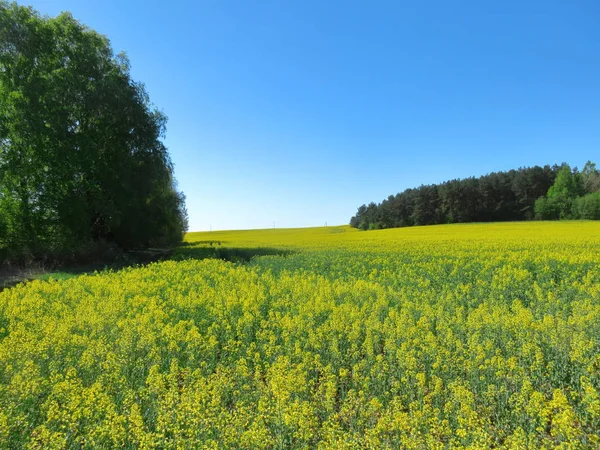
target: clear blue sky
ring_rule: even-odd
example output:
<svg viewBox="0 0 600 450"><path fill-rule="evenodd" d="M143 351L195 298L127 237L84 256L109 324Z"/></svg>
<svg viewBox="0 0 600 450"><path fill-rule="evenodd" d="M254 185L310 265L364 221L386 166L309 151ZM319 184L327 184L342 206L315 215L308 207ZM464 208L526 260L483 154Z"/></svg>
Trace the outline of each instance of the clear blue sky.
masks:
<svg viewBox="0 0 600 450"><path fill-rule="evenodd" d="M169 116L166 143L169 147L181 189L186 193L191 230L255 228L313 226L347 223L360 204L381 200L408 187L535 164L568 162L581 168L588 158L600 163L600 4L599 0L409 1L212 1L19 0L45 14L54 15L67 9L79 20L109 37L115 51L125 50L131 59L133 78L145 83L152 101Z"/></svg>

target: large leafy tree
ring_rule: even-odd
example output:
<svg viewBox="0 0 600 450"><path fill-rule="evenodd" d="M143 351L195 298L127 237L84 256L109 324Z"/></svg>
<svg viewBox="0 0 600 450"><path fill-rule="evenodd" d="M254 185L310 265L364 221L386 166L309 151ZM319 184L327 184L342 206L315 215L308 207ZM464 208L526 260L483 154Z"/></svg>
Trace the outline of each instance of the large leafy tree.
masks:
<svg viewBox="0 0 600 450"><path fill-rule="evenodd" d="M171 243L180 239L187 226L184 198L176 189L172 167L167 150L161 140L165 131L166 117L151 104L143 85L132 80L127 59L124 54L115 55L107 38L84 26L66 12L55 18L42 17L33 10L0 0L0 237L6 246L34 252L73 249L88 241L99 240L113 241L125 248L146 246L155 243Z"/></svg>
<svg viewBox="0 0 600 450"><path fill-rule="evenodd" d="M549 189L546 197L542 197L535 202L535 211L537 216L542 219L566 219L573 218L577 215L573 213L573 204L576 199L584 193L583 180L581 174L574 170L574 172L568 164L563 164L557 174L555 182Z"/></svg>

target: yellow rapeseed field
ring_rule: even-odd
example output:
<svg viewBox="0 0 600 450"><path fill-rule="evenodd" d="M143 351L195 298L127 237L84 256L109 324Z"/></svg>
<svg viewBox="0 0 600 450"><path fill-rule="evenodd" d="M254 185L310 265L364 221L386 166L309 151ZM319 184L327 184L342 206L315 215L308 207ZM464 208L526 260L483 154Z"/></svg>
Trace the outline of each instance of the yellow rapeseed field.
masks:
<svg viewBox="0 0 600 450"><path fill-rule="evenodd" d="M182 449L195 448L444 449L448 448L575 449L600 448L600 222L533 222L525 223L453 225L359 232L344 226L309 229L190 233L171 261L57 281L34 281L0 293L0 449L126 448Z"/></svg>

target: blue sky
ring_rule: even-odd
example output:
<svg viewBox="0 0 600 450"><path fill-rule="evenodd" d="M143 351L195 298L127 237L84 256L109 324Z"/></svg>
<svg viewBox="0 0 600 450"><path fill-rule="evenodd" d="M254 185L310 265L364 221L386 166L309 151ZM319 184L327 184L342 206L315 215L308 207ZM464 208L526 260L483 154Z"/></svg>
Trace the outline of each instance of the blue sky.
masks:
<svg viewBox="0 0 600 450"><path fill-rule="evenodd" d="M596 0L415 1L210 1L20 0L44 14L55 15L66 9L88 26L109 37L116 52L125 50L131 61L133 78L144 82L153 102L169 116L166 142L172 157L179 186L186 193L191 230L261 228L329 225L346 223L361 204L380 200L405 188L529 165L566 162L581 167L589 159L600 162L600 3Z"/></svg>

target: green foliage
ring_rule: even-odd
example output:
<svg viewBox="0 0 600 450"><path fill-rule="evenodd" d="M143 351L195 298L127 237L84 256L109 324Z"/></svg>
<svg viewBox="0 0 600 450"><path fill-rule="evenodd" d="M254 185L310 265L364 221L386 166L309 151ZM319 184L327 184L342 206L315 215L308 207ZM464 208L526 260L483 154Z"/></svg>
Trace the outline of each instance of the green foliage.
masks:
<svg viewBox="0 0 600 450"><path fill-rule="evenodd" d="M543 220L570 219L600 219L600 209L598 201L598 195L592 194L584 196L585 192L592 192L596 185L596 181L600 179L594 163L588 161L581 173L576 170L571 170L569 165L563 164L557 174L556 181L548 191L547 196L538 198L535 204L536 217Z"/></svg>
<svg viewBox="0 0 600 450"><path fill-rule="evenodd" d="M523 168L506 172L497 172L476 178L451 180L437 185L423 185L415 189L408 189L394 196L390 196L379 204L362 205L350 221L350 226L364 230L379 228L386 228L449 223L530 220L534 214L534 204L537 198L547 193L555 178L559 167L542 167L536 166L531 168Z"/></svg>
<svg viewBox="0 0 600 450"><path fill-rule="evenodd" d="M595 192L585 196L577 198L574 202L574 206L573 206L575 218L590 220L600 220L600 192Z"/></svg>
<svg viewBox="0 0 600 450"><path fill-rule="evenodd" d="M543 220L556 220L560 218L560 209L558 205L546 197L540 197L535 203L534 210L537 218Z"/></svg>
<svg viewBox="0 0 600 450"><path fill-rule="evenodd" d="M166 117L151 104L143 85L132 80L129 71L129 62L124 54L115 55L107 38L84 26L66 12L55 18L41 17L31 9L0 0L0 241L17 251L38 254L73 251L90 241L112 241L125 248L142 247L155 243L173 243L181 240L186 224L184 196L176 191L172 167L167 150L161 140L165 132Z"/></svg>
<svg viewBox="0 0 600 450"><path fill-rule="evenodd" d="M596 168L596 164L588 161L582 170L581 175L585 192L588 193L600 192L600 172Z"/></svg>
<svg viewBox="0 0 600 450"><path fill-rule="evenodd" d="M583 188L581 176L576 172L572 171L570 166L564 163L559 171L555 181L548 191L547 196L550 199L573 199L583 194Z"/></svg>
<svg viewBox="0 0 600 450"><path fill-rule="evenodd" d="M551 197L542 197L537 200L535 204L535 214L538 219L547 220L569 219L573 218L573 206L574 198L566 196L562 193L558 193Z"/></svg>
<svg viewBox="0 0 600 450"><path fill-rule="evenodd" d="M567 165L523 168L506 172L497 172L476 178L472 177L460 180L451 180L438 185L423 185L415 189L408 189L394 196L390 196L379 204L372 203L361 206L349 222L351 226L363 230L449 223L513 221L528 220L535 218L546 220L585 218L596 218L594 197L584 200L577 200L586 193L600 192L600 173L593 162L588 161L581 173Z"/></svg>

